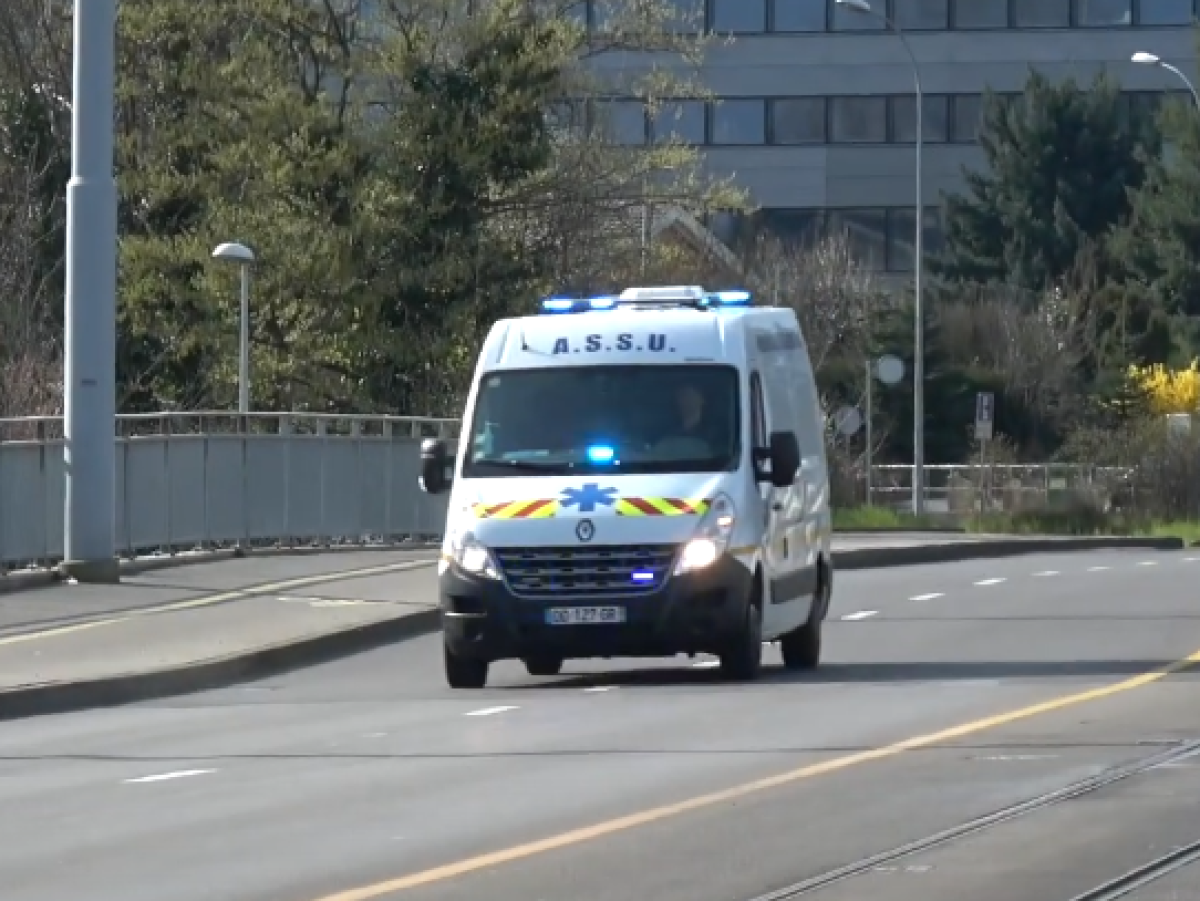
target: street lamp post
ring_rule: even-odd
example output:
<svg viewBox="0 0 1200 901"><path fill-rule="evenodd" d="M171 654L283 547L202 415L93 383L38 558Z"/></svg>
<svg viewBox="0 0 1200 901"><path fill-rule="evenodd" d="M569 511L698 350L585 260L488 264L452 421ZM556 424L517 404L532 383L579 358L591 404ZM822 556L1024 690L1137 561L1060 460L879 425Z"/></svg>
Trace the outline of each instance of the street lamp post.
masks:
<svg viewBox="0 0 1200 901"><path fill-rule="evenodd" d="M1193 84L1180 69L1164 61L1159 57L1148 52L1140 51L1132 55L1131 61L1136 64L1153 66L1161 68L1173 73L1187 86L1198 109L1200 109L1200 96Z"/></svg>
<svg viewBox="0 0 1200 901"><path fill-rule="evenodd" d="M913 378L914 386L913 413L913 447L912 512L919 517L924 511L925 479L924 463L925 453L925 396L925 341L923 311L923 185L922 181L923 131L923 94L918 63L904 32L892 18L875 11L867 0L836 0L837 4L858 13L875 17L881 21L898 37L911 63L915 92L915 222L913 242L914 250L914 352Z"/></svg>
<svg viewBox="0 0 1200 901"><path fill-rule="evenodd" d="M89 0L73 4L72 170L67 189L64 400L64 486L63 571L80 582L119 582L116 554L116 307L117 190L114 172L115 58L117 0Z"/></svg>
<svg viewBox="0 0 1200 901"><path fill-rule="evenodd" d="M212 253L213 258L233 262L239 264L241 279L240 302L240 319L238 385L238 411L241 416L248 416L250 404L249 378L250 352L249 314L250 310L250 267L256 259L252 250L243 244L235 243L222 243Z"/></svg>

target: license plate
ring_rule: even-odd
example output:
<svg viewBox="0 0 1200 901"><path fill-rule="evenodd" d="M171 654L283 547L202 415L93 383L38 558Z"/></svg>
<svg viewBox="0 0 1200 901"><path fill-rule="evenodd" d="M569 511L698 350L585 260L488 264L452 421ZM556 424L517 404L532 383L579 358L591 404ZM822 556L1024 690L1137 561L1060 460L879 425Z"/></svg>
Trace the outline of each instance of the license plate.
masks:
<svg viewBox="0 0 1200 901"><path fill-rule="evenodd" d="M624 607L616 606L598 606L590 607L554 608L546 610L545 617L548 625L605 624L622 623L626 621L626 611Z"/></svg>

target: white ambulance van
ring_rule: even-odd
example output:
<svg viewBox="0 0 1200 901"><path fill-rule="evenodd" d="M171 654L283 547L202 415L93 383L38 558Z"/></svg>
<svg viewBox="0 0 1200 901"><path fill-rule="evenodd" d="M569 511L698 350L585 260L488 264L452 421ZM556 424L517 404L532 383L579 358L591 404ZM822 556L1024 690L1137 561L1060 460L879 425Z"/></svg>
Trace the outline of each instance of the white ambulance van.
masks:
<svg viewBox="0 0 1200 901"><path fill-rule="evenodd" d="M446 680L454 688L482 688L493 661L519 658L532 676L555 676L569 659L714 654L726 678L748 681L759 676L764 642L778 642L786 668L817 667L832 588L831 514L821 406L804 337L791 309L758 307L745 291L712 292L693 286L631 288L614 297L546 299L539 315L496 322L481 350L456 455L439 439L422 444L421 487L432 495L450 491L439 575Z"/></svg>

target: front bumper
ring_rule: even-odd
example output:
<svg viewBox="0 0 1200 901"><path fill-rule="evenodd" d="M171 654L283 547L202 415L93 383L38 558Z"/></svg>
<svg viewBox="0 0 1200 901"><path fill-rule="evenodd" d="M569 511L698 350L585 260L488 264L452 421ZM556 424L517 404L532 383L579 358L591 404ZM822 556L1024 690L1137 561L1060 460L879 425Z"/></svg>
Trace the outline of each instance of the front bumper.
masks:
<svg viewBox="0 0 1200 901"><path fill-rule="evenodd" d="M515 596L504 581L474 577L451 567L439 576L439 593L445 639L454 654L490 660L529 658L534 656L571 658L672 656L681 653L717 653L744 628L745 610L753 589L753 572L736 557L725 555L702 570L671 577L657 592L634 598L598 596L585 599L528 599ZM549 608L619 606L626 610L626 622L615 624L547 625L546 612Z"/></svg>

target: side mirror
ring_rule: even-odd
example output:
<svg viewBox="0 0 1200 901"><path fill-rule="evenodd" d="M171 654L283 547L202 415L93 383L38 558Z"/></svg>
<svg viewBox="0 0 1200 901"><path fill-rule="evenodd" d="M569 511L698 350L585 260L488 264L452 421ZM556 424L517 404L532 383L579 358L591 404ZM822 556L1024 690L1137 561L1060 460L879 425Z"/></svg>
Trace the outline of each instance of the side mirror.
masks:
<svg viewBox="0 0 1200 901"><path fill-rule="evenodd" d="M798 439L795 432L772 432L769 437L768 456L771 466L770 483L777 488L784 488L792 486L802 463Z"/></svg>
<svg viewBox="0 0 1200 901"><path fill-rule="evenodd" d="M428 494L438 494L447 490L451 481L449 471L450 459L446 443L440 439L427 439L422 442L421 449L421 464L420 487Z"/></svg>

